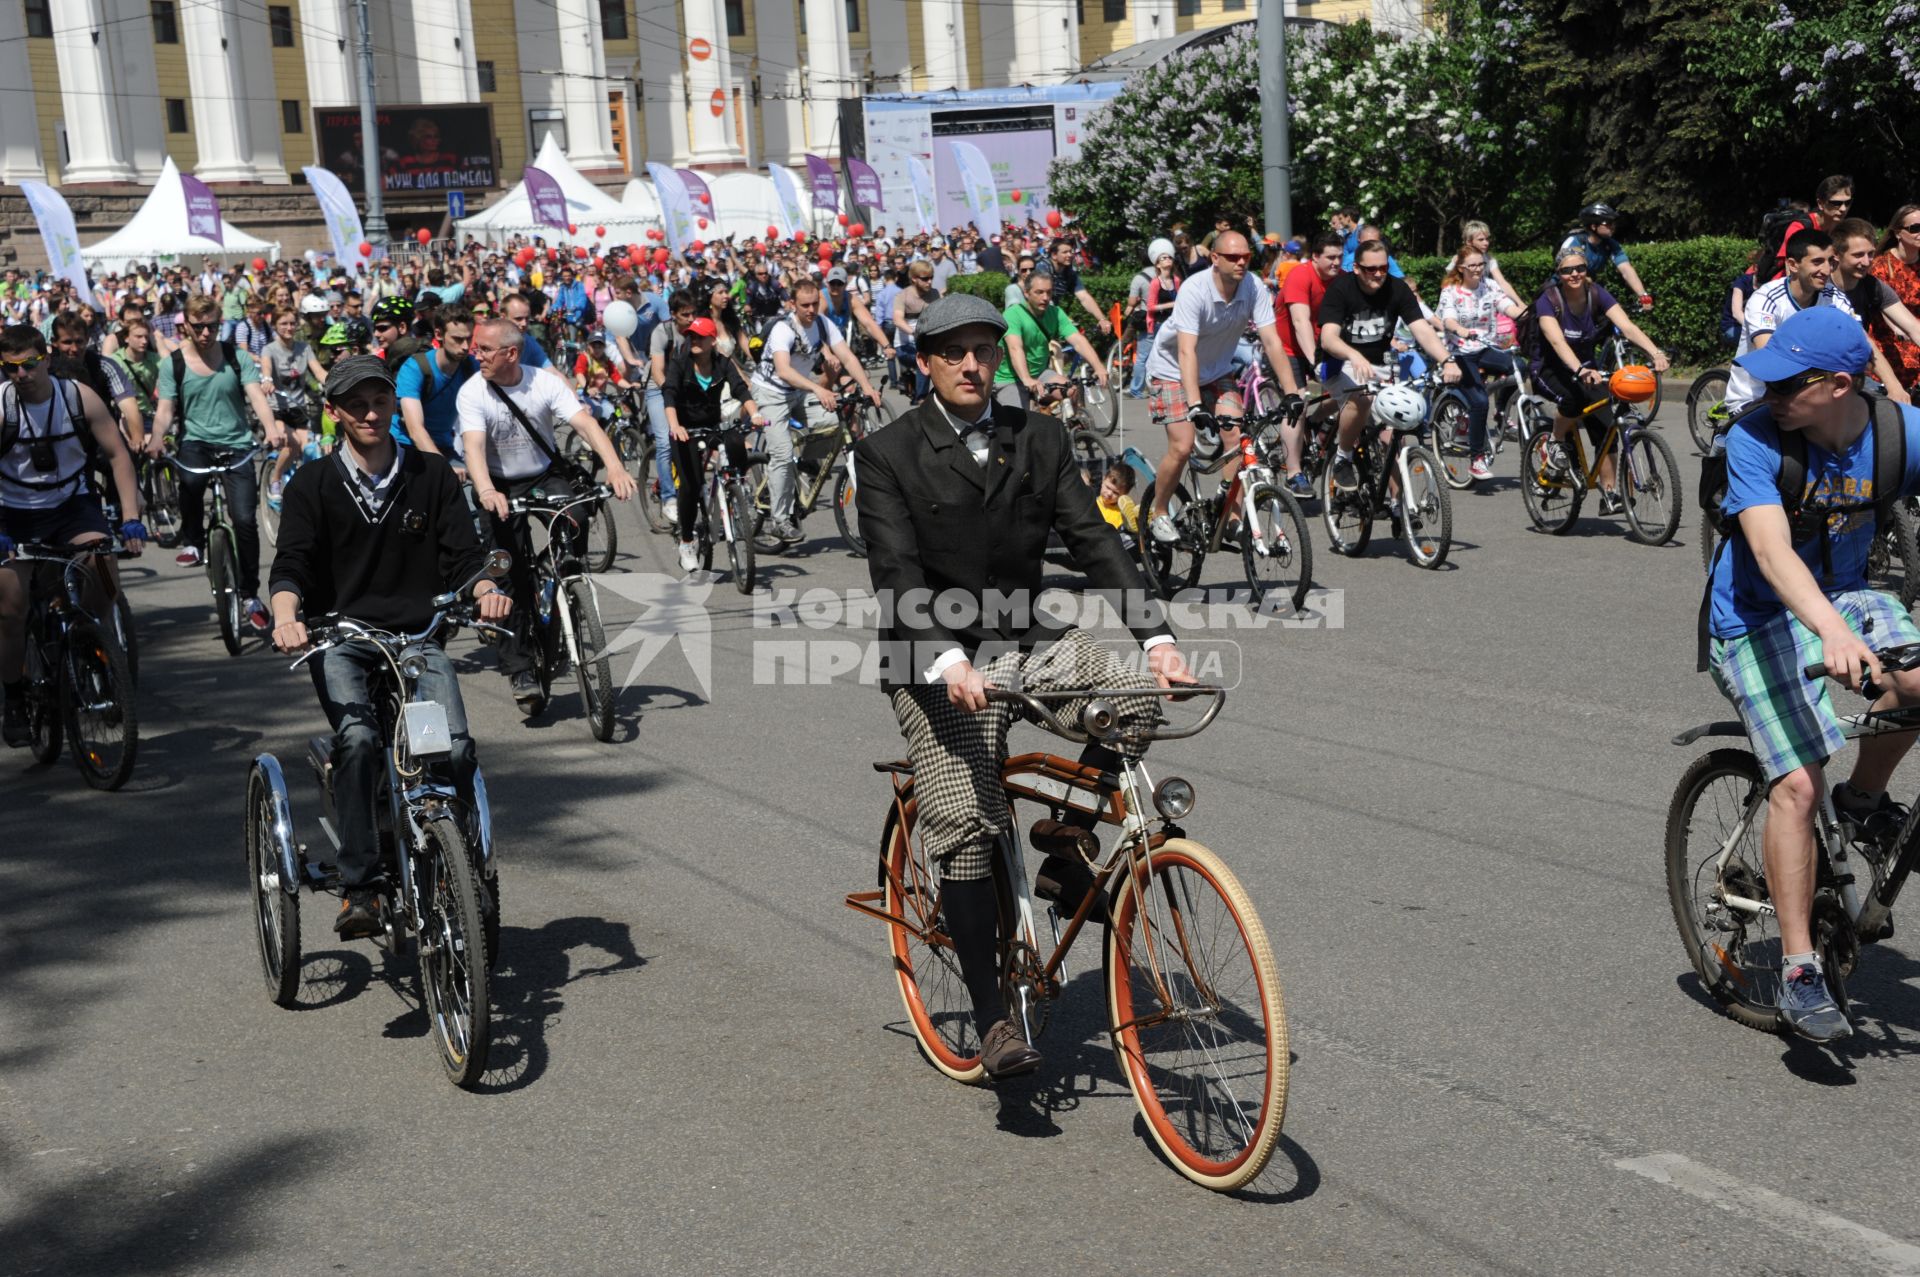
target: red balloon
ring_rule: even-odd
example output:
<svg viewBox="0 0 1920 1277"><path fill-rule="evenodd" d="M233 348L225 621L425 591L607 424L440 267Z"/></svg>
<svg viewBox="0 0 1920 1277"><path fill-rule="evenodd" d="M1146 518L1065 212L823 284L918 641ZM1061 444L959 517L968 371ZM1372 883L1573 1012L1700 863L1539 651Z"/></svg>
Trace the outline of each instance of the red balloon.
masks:
<svg viewBox="0 0 1920 1277"><path fill-rule="evenodd" d="M575 246L574 250L574 254L577 259L584 259L588 257L588 250L583 246Z"/></svg>
<svg viewBox="0 0 1920 1277"><path fill-rule="evenodd" d="M844 227L849 224L849 219L845 212L837 215L837 221L840 226Z"/></svg>
<svg viewBox="0 0 1920 1277"><path fill-rule="evenodd" d="M654 261L657 266L664 266L670 261L670 253L665 247L655 249L653 257Z"/></svg>
<svg viewBox="0 0 1920 1277"><path fill-rule="evenodd" d="M778 239L778 227L770 224L766 229L766 235L769 240Z"/></svg>
<svg viewBox="0 0 1920 1277"><path fill-rule="evenodd" d="M704 230L708 228L708 221L704 218L697 219L698 228Z"/></svg>
<svg viewBox="0 0 1920 1277"><path fill-rule="evenodd" d="M607 232L606 227L604 225L595 227L595 233L596 237L604 238Z"/></svg>
<svg viewBox="0 0 1920 1277"><path fill-rule="evenodd" d="M417 231L416 237L419 243L423 246L427 245L433 237L430 229L423 227Z"/></svg>
<svg viewBox="0 0 1920 1277"><path fill-rule="evenodd" d="M705 252L705 245L703 241L699 240L694 240L689 245L689 250L696 254Z"/></svg>
<svg viewBox="0 0 1920 1277"><path fill-rule="evenodd" d="M578 229L576 224L569 223L567 227L567 231L569 235L576 234Z"/></svg>
<svg viewBox="0 0 1920 1277"><path fill-rule="evenodd" d="M1063 217L1060 211L1056 209L1050 209L1046 215L1046 221L1049 227L1057 229L1062 225Z"/></svg>
<svg viewBox="0 0 1920 1277"><path fill-rule="evenodd" d="M850 225L849 230L850 234L856 238L863 237L866 233L865 223L855 222Z"/></svg>
<svg viewBox="0 0 1920 1277"><path fill-rule="evenodd" d="M627 252L630 259L638 259L642 257L644 250L641 245L637 243L628 245Z"/></svg>
<svg viewBox="0 0 1920 1277"><path fill-rule="evenodd" d="M795 242L805 242L808 233L804 230L796 230L792 237Z"/></svg>
<svg viewBox="0 0 1920 1277"><path fill-rule="evenodd" d="M547 251L547 259L550 263L558 261L560 255L557 247L549 247Z"/></svg>
<svg viewBox="0 0 1920 1277"><path fill-rule="evenodd" d="M264 271L267 267L268 263L264 258L255 257L251 264L254 271Z"/></svg>
<svg viewBox="0 0 1920 1277"><path fill-rule="evenodd" d="M1023 192L1017 188L1011 191L1010 196L1011 200L1015 203L1021 202L1023 198Z"/></svg>
<svg viewBox="0 0 1920 1277"><path fill-rule="evenodd" d="M358 247L359 254L364 258L370 258L373 253L373 246L370 242L362 241Z"/></svg>

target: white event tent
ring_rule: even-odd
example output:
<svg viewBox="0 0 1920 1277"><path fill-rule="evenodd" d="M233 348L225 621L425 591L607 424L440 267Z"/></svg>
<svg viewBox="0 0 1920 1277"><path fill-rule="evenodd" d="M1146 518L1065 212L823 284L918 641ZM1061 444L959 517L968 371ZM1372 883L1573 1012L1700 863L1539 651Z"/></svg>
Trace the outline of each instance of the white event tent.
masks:
<svg viewBox="0 0 1920 1277"><path fill-rule="evenodd" d="M81 247L82 258L93 271L122 272L135 262L173 263L203 257L225 262L262 257L277 261L281 245L254 237L221 218L221 242L188 232L186 200L178 169L169 156L151 192L123 228L97 244Z"/></svg>
<svg viewBox="0 0 1920 1277"><path fill-rule="evenodd" d="M454 223L460 237L490 244L503 244L512 234L543 237L549 245L597 246L609 254L616 246L641 241L647 228L660 226L657 209L649 216L622 203L580 175L549 132L532 164L555 178L565 196L569 220L577 229L572 234L536 223L523 181L479 213ZM595 235L598 227L605 227L605 237Z"/></svg>
<svg viewBox="0 0 1920 1277"><path fill-rule="evenodd" d="M732 235L736 243L765 239L768 225L778 225L778 203L771 179L763 172L733 171L714 174L700 173L711 194L715 208L707 229L696 232L704 239L722 239ZM658 198L651 182L635 178L626 186L621 203L651 219L650 225L662 226ZM809 233L829 236L840 231L833 213L813 208L810 196L803 183L801 191L802 205L809 219Z"/></svg>

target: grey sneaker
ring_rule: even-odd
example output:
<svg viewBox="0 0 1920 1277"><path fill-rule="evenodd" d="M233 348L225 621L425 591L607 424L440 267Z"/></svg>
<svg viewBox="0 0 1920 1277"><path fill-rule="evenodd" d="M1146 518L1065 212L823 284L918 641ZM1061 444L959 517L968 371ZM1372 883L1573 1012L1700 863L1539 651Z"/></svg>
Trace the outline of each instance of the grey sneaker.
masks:
<svg viewBox="0 0 1920 1277"><path fill-rule="evenodd" d="M1040 1052L1024 1039L1010 1019L1002 1019L989 1028L985 1036L981 1058L986 1074L990 1079L998 1080L1031 1072L1042 1063L1043 1058Z"/></svg>
<svg viewBox="0 0 1920 1277"><path fill-rule="evenodd" d="M801 532L795 523L790 520L774 520L770 519L767 524L767 532L770 537L784 544L798 544L803 538Z"/></svg>
<svg viewBox="0 0 1920 1277"><path fill-rule="evenodd" d="M1554 481L1564 479L1568 474L1570 467L1568 456L1562 445L1557 442L1548 442L1545 453L1545 464L1541 473L1543 478Z"/></svg>
<svg viewBox="0 0 1920 1277"><path fill-rule="evenodd" d="M1332 466L1332 483L1338 489L1350 491L1358 486L1357 470L1352 459L1336 457Z"/></svg>
<svg viewBox="0 0 1920 1277"><path fill-rule="evenodd" d="M1847 1037L1851 1032L1851 1024L1829 993L1821 971L1810 964L1801 964L1787 972L1783 982L1779 1005L1780 1016L1796 1034L1811 1041L1823 1043Z"/></svg>

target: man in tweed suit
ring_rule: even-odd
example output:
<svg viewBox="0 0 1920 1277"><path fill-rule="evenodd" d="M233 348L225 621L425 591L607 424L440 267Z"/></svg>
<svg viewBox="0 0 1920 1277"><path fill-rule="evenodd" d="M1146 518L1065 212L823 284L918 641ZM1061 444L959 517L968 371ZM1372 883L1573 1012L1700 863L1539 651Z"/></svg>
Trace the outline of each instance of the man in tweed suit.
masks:
<svg viewBox="0 0 1920 1277"><path fill-rule="evenodd" d="M999 311L980 298L953 294L926 307L917 330L917 360L934 393L887 429L869 435L858 447L860 527L882 613L882 676L914 764L921 844L941 868L943 913L973 1005L986 1073L996 1079L1033 1070L1042 1058L1007 1016L996 958L997 912L991 875L997 841L1012 825L998 777L1012 710L986 701L987 687L1018 686L1030 691L1083 687L1169 686L1194 682L1137 567L1095 507L1094 490L1081 479L1065 428L1056 418L993 402L990 392L1006 324ZM1124 620L1147 653L1148 678L1080 631L1036 613L1049 531L1056 531L1092 587L1124 600ZM1063 908L1076 904L1088 880L1083 866L1052 864ZM1096 762L1115 756L1097 744L1083 758Z"/></svg>

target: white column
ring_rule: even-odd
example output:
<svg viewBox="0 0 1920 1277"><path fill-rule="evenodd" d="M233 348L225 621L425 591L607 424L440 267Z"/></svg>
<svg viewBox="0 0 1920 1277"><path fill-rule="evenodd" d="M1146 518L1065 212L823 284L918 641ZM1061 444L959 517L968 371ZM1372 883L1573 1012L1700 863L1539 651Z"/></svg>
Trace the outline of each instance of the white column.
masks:
<svg viewBox="0 0 1920 1277"><path fill-rule="evenodd" d="M404 6L412 27L413 46L419 52L414 68L420 86L416 100L423 103L467 103L479 101L471 9L468 0L412 0ZM563 48L568 35L577 33L562 31Z"/></svg>
<svg viewBox="0 0 1920 1277"><path fill-rule="evenodd" d="M860 92L854 83L843 0L803 0L806 6L808 36L806 44L810 124L810 150L824 157L837 156L841 151L838 123L839 99Z"/></svg>
<svg viewBox="0 0 1920 1277"><path fill-rule="evenodd" d="M697 165L740 163L743 158L734 136L732 109L732 62L723 6L719 0L690 0L683 6L685 42L682 46L690 120L690 163ZM696 42L704 42L708 56L695 58L692 50ZM717 116L712 109L716 91L721 95L722 110Z"/></svg>
<svg viewBox="0 0 1920 1277"><path fill-rule="evenodd" d="M926 0L922 5L923 64L926 68L926 86L931 90L951 88L966 89L971 87L964 15L960 0Z"/></svg>
<svg viewBox="0 0 1920 1277"><path fill-rule="evenodd" d="M194 174L207 182L287 181L278 157L278 128L260 108L277 113L270 49L263 25L243 20L236 0L206 0L178 9L188 66L194 131L199 157Z"/></svg>
<svg viewBox="0 0 1920 1277"><path fill-rule="evenodd" d="M1132 7L1133 43L1140 43L1173 35L1176 31L1176 0L1129 0Z"/></svg>
<svg viewBox="0 0 1920 1277"><path fill-rule="evenodd" d="M568 158L578 170L620 169L622 160L613 148L605 77L605 56L598 0L557 0L554 7L560 55L560 69L564 74L560 87L561 109L565 112L569 149Z"/></svg>
<svg viewBox="0 0 1920 1277"><path fill-rule="evenodd" d="M53 8L54 44L59 70L69 158L62 167L61 183L132 182L136 176L114 101L112 79L103 23L106 16L104 0L69 0Z"/></svg>
<svg viewBox="0 0 1920 1277"><path fill-rule="evenodd" d="M679 0L635 0L633 15L640 33L636 97L645 110L646 135L634 144L636 167L648 160L684 167L689 149L681 53L685 45Z"/></svg>
<svg viewBox="0 0 1920 1277"><path fill-rule="evenodd" d="M160 96L152 35L150 0L107 0L102 9L112 24L99 43L106 56L115 95L112 109L116 112L124 148L123 157L134 168L136 181L147 185L157 180L167 157L164 114L159 108Z"/></svg>
<svg viewBox="0 0 1920 1277"><path fill-rule="evenodd" d="M755 12L756 47L763 52L756 60L756 74L761 86L761 161L792 165L802 164L806 146L805 104L800 97L803 80L796 51L799 45L794 5L776 2L757 4Z"/></svg>
<svg viewBox="0 0 1920 1277"><path fill-rule="evenodd" d="M40 151L38 118L24 24L24 8L0 4L0 183L13 184L23 180L45 180L46 174Z"/></svg>
<svg viewBox="0 0 1920 1277"><path fill-rule="evenodd" d="M357 80L354 70L354 28L344 0L301 0L298 12L302 26L300 36L306 72L310 105L317 107L339 107L355 105L358 101Z"/></svg>

